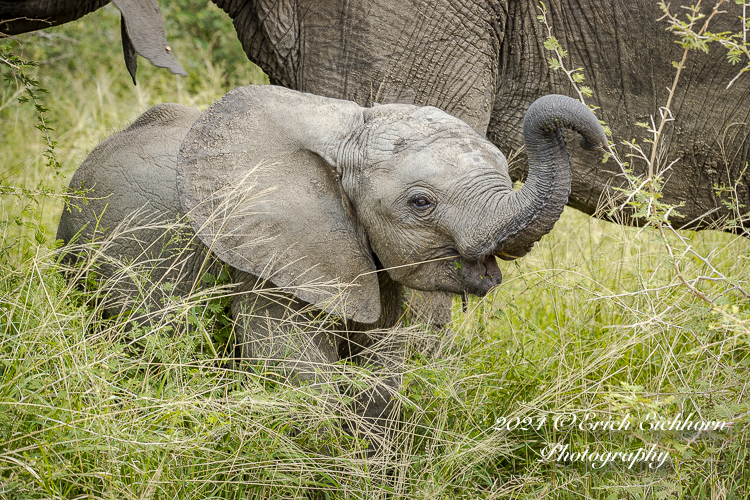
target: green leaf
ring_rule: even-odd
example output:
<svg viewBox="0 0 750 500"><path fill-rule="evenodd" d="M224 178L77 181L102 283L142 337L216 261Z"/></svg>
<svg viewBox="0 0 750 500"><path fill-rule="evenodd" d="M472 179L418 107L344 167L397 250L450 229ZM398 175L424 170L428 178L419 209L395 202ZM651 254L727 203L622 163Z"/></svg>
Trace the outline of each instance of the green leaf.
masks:
<svg viewBox="0 0 750 500"><path fill-rule="evenodd" d="M551 51L555 51L560 48L559 42L557 40L554 36L546 40L543 45L546 49Z"/></svg>
<svg viewBox="0 0 750 500"><path fill-rule="evenodd" d="M554 70L558 70L562 68L562 66L558 60L554 58L550 57L548 60L549 65L550 69Z"/></svg>

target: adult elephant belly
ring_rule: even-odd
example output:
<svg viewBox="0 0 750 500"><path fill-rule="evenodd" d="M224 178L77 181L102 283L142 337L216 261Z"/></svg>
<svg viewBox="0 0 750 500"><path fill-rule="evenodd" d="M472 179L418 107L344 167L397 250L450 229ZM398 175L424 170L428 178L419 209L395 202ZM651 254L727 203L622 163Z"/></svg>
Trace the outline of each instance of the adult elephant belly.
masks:
<svg viewBox="0 0 750 500"><path fill-rule="evenodd" d="M670 107L674 120L667 124L656 157L655 172L664 171L663 201L674 205L683 204L671 219L674 226L697 229L721 228L725 220L737 217L724 203L730 194L714 187L737 187L733 194L741 206L750 207L750 172L745 168L750 158L750 78L745 74L726 89L740 68L726 62L722 48L717 45L708 53L690 51ZM556 0L547 3L554 33L569 53L565 65L584 68L586 83L596 93L589 103L602 108L597 113L611 128L617 149L634 173L645 178L649 170L645 161L624 155L632 152L621 142L635 139L649 157L651 133L637 123L660 123L659 109L666 104L676 71L671 62L682 60L684 50L673 33L666 31L666 21L656 21L662 14L655 3L642 1L570 2ZM525 106L510 103L529 103L539 96L550 92L575 95L564 73L549 70L546 60L551 53L542 46L547 33L542 33L533 7L518 1L511 6L509 29L501 55L501 73L497 96L487 136L506 154L519 149L523 143L516 129L524 117L519 111ZM603 164L600 157L573 145L571 151L573 178L569 205L590 214L609 201L624 198L617 187L628 187L619 165L613 161ZM741 31L741 25L733 11L713 18L710 30L714 32ZM515 180L526 176L526 161L522 154L510 172ZM615 220L638 224L628 212L615 212ZM741 226L728 228L743 233Z"/></svg>

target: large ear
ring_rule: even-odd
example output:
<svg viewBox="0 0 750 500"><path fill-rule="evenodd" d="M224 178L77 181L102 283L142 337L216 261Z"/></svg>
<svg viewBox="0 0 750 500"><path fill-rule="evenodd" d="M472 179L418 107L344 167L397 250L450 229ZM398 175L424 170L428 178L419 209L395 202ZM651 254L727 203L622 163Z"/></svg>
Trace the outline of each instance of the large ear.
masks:
<svg viewBox="0 0 750 500"><path fill-rule="evenodd" d="M249 86L233 90L206 110L196 122L182 143L178 164L178 190L182 206L199 238L221 259L236 268L266 279L321 309L364 323L373 323L380 317L380 297L376 269L366 235L358 223L352 206L341 187L341 155L357 154L348 148L347 141L363 125L362 108L352 102L330 99L272 86Z"/></svg>

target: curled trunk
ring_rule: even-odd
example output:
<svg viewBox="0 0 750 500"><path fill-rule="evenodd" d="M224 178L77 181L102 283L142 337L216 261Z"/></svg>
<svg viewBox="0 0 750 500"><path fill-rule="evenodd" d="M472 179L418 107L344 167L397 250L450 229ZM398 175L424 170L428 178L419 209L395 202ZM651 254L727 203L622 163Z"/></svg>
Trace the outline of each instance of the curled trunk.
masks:
<svg viewBox="0 0 750 500"><path fill-rule="evenodd" d="M559 95L548 95L537 100L530 107L524 119L523 132L529 163L529 174L526 182L522 188L507 195L501 206L502 211L512 215L496 234L501 235L496 241L495 254L507 260L523 256L528 252L536 241L549 232L559 218L570 194L571 174L570 160L561 128L571 128L582 135L582 146L587 149L607 148L607 138L598 120L586 106L570 97Z"/></svg>

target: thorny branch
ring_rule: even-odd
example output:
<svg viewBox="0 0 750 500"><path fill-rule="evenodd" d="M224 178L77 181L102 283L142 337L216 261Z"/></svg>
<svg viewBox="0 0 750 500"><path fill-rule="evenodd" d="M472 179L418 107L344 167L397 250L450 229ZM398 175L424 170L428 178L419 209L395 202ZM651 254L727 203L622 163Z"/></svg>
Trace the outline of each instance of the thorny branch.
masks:
<svg viewBox="0 0 750 500"><path fill-rule="evenodd" d="M658 3L664 14L659 20L667 19L670 25L668 29L679 35L684 49L681 60L672 64L677 70L670 88L666 104L659 108L660 120L657 127L652 115L650 126L643 124L652 135L651 149L648 154L632 140L623 142L635 153L630 155L641 159L647 163L648 173L645 179L639 179L626 170L627 164L619 160L612 147L610 151L632 186L623 205L630 204L636 206L639 214L657 227L678 279L691 293L715 309L716 298L711 299L695 286L702 281L719 281L729 284L729 289L750 300L750 294L738 284L733 284L705 258L696 252L685 238L678 234L668 222L669 217L677 207L667 205L659 201L662 175L673 166L676 160L660 171L656 171L657 155L666 123L674 120L671 108L690 50L701 50L708 53L707 43L716 41L729 50L729 61L734 63L740 53L750 56L747 41L747 32L750 27L750 21L747 17L747 8L750 4L746 0L742 1L743 12L742 17L743 30L741 36L743 42L735 42L741 35L728 33L715 34L708 31L709 25L716 15L723 13L720 9L728 0L717 0L708 16L699 12L702 0L690 7L681 7L688 11L686 23L670 12L670 4L662 1ZM563 70L584 104L584 96L591 97L591 89L578 89L583 79L582 69L567 70L562 60L568 55L554 36L550 25L547 20L547 8L541 1L539 21L546 27L548 38L544 45L548 50L555 52L556 57L548 59L551 70ZM680 269L680 258L688 254L694 256L711 270L711 275L688 280ZM673 233L686 248L681 256L676 255L668 237L666 229ZM750 63L728 85L732 84L742 72L750 70ZM699 30L694 31L701 20L705 20ZM640 195L647 186L648 196Z"/></svg>

